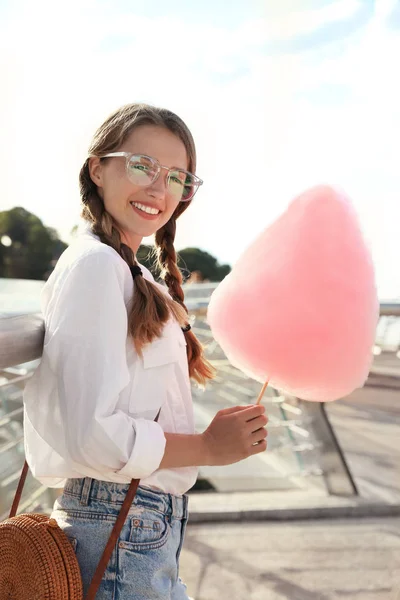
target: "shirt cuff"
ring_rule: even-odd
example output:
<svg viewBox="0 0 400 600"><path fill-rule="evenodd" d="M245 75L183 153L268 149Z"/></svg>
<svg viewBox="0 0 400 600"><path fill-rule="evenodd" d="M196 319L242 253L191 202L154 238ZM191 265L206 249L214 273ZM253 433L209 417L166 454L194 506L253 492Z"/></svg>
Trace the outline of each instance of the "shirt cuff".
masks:
<svg viewBox="0 0 400 600"><path fill-rule="evenodd" d="M123 468L116 472L132 479L144 479L148 477L157 470L161 462L165 452L166 440L163 429L157 422L148 420L141 418L133 420L133 425L136 433L135 437L135 441L132 453L128 461Z"/></svg>

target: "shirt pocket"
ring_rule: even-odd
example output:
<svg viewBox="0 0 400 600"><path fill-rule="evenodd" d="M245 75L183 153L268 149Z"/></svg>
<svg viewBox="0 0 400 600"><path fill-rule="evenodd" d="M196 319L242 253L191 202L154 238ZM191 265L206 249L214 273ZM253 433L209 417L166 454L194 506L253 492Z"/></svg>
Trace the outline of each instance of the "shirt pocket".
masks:
<svg viewBox="0 0 400 600"><path fill-rule="evenodd" d="M154 419L158 411L172 396L176 396L179 390L177 382L177 375L180 362L187 361L186 354L186 340L176 335L166 335L145 346L142 351L144 357L137 362L130 398L130 412L133 416Z"/></svg>
<svg viewBox="0 0 400 600"><path fill-rule="evenodd" d="M171 336L160 338L159 339L147 345L143 349L143 365L144 369L152 369L157 367L161 367L175 363L180 359L180 350L181 344L180 340Z"/></svg>

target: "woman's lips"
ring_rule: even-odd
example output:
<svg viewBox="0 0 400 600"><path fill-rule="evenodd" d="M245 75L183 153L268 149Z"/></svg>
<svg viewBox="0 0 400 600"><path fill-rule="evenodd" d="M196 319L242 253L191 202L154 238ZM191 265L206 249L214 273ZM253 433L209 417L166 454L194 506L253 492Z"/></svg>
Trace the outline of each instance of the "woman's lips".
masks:
<svg viewBox="0 0 400 600"><path fill-rule="evenodd" d="M161 214L161 210L158 214L150 214L138 208L132 204L131 205L132 209L140 216L143 218L147 220L156 220L159 216Z"/></svg>

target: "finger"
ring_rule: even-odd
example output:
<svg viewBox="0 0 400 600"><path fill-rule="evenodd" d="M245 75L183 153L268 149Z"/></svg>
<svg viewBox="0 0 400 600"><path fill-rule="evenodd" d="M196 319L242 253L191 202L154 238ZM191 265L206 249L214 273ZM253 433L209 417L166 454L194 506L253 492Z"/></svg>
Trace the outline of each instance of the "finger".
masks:
<svg viewBox="0 0 400 600"><path fill-rule="evenodd" d="M265 411L259 413L254 416L250 418L248 418L247 422L252 422L256 420L260 420L261 425L265 425L269 422L269 418L268 417L265 413Z"/></svg>
<svg viewBox="0 0 400 600"><path fill-rule="evenodd" d="M252 446L252 454L257 454L265 451L267 448L268 447L267 440L263 440L257 443Z"/></svg>
<svg viewBox="0 0 400 600"><path fill-rule="evenodd" d="M241 411L250 409L251 408L255 406L256 405L246 405L242 406L236 406L223 409L220 410L219 413L225 415L230 414Z"/></svg>
<svg viewBox="0 0 400 600"><path fill-rule="evenodd" d="M266 410L265 406L261 405L256 405L251 407L251 410L247 413L243 413L243 417L249 422L253 420L258 418L266 412Z"/></svg>
<svg viewBox="0 0 400 600"><path fill-rule="evenodd" d="M262 441L264 439L268 436L268 432L265 428L261 428L251 433L250 437L251 439L253 444L256 442Z"/></svg>
<svg viewBox="0 0 400 600"><path fill-rule="evenodd" d="M251 434L263 428L267 425L268 421L268 418L264 415L260 415L259 417L252 419L251 419L246 423L245 427L245 431L249 434Z"/></svg>

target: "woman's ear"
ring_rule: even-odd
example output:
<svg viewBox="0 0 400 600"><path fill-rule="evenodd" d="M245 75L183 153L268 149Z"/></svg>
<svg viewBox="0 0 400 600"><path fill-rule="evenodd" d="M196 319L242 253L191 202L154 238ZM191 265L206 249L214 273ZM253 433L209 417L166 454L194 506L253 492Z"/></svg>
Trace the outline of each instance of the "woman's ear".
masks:
<svg viewBox="0 0 400 600"><path fill-rule="evenodd" d="M89 173L92 180L98 187L103 187L103 180L102 176L103 174L102 165L99 157L90 157L88 165Z"/></svg>

